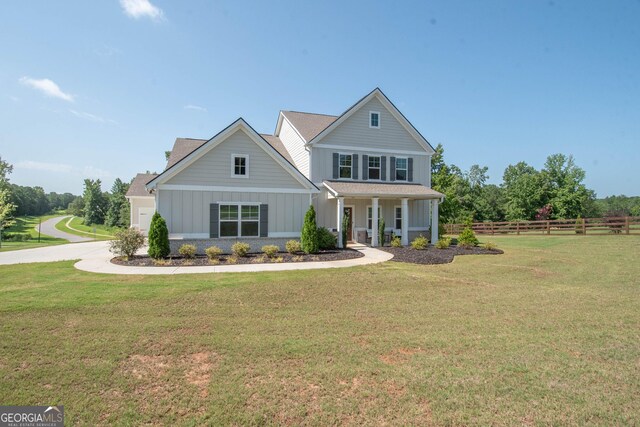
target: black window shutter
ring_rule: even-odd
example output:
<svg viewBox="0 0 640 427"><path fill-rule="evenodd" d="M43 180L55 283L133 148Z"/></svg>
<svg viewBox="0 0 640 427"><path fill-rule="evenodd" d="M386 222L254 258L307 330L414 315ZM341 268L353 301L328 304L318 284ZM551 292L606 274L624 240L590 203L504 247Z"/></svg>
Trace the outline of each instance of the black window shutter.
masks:
<svg viewBox="0 0 640 427"><path fill-rule="evenodd" d="M392 156L390 158L390 181L395 181L396 177L396 158Z"/></svg>
<svg viewBox="0 0 640 427"><path fill-rule="evenodd" d="M333 153L333 179L338 179L339 177L339 153Z"/></svg>
<svg viewBox="0 0 640 427"><path fill-rule="evenodd" d="M413 182L413 158L408 158L408 180L409 182Z"/></svg>
<svg viewBox="0 0 640 427"><path fill-rule="evenodd" d="M260 237L268 237L268 205L266 204L261 204L260 207Z"/></svg>
<svg viewBox="0 0 640 427"><path fill-rule="evenodd" d="M219 238L219 226L218 228L219 220L219 204L213 202L210 206L210 238Z"/></svg>
<svg viewBox="0 0 640 427"><path fill-rule="evenodd" d="M362 155L363 159L362 178L364 180L368 180L368 155Z"/></svg>
<svg viewBox="0 0 640 427"><path fill-rule="evenodd" d="M386 156L381 156L380 162L380 166L381 170L380 171L380 177L382 181L386 181Z"/></svg>
<svg viewBox="0 0 640 427"><path fill-rule="evenodd" d="M359 168L358 159L358 154L353 154L352 157L352 179L357 180L358 178L358 166Z"/></svg>

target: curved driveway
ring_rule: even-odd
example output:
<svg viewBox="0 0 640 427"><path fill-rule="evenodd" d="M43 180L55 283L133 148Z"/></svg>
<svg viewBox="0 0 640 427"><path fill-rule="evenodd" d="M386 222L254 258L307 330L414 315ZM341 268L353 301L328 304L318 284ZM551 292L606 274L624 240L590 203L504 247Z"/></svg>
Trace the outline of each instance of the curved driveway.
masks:
<svg viewBox="0 0 640 427"><path fill-rule="evenodd" d="M57 238L61 238L73 243L78 242L85 242L95 240L89 237L83 237L61 231L54 226L59 222L64 219L71 218L71 215L66 216L62 216L49 219L41 223L41 233L49 236ZM37 231L37 225L36 228Z"/></svg>

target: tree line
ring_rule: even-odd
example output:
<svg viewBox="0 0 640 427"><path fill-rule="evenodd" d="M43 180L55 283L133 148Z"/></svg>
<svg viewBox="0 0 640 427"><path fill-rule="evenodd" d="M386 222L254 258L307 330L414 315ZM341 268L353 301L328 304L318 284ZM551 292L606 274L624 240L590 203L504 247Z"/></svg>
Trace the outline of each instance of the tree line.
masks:
<svg viewBox="0 0 640 427"><path fill-rule="evenodd" d="M583 182L586 175L584 170L575 164L573 155L555 154L548 156L541 171L523 161L507 166L503 174L501 185L487 184L488 170L487 166L472 165L468 171L463 171L455 165L445 163L443 146L439 143L432 158L432 187L445 195L445 200L440 206L440 217L442 223L462 223L469 220L478 222L487 221L503 221L565 219L583 217L622 216L640 216L640 197L612 196L597 200L593 190L587 188Z"/></svg>

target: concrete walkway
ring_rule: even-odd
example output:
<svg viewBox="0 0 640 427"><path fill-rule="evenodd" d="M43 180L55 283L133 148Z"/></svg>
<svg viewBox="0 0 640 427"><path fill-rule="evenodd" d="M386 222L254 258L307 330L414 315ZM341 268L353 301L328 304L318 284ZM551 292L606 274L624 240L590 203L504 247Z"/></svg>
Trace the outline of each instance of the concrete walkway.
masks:
<svg viewBox="0 0 640 427"><path fill-rule="evenodd" d="M89 237L83 237L61 231L54 226L59 222L64 219L71 218L71 215L66 216L62 216L49 219L41 223L41 233L49 236L57 238L61 238L73 243L78 242L85 242L95 240ZM36 225L36 232L38 228Z"/></svg>
<svg viewBox="0 0 640 427"><path fill-rule="evenodd" d="M390 260L393 256L392 254L362 245L350 246L365 255L359 258L339 261L263 264L223 265L171 267L140 267L116 265L110 262L114 255L108 251L108 242L102 241L95 241L85 243L69 244L5 252L0 252L0 265L40 262L53 262L58 261L80 259L75 265L77 269L89 272L98 273L130 275L167 275L180 274L254 272L302 270L351 267L378 263ZM139 253L146 253L145 247Z"/></svg>

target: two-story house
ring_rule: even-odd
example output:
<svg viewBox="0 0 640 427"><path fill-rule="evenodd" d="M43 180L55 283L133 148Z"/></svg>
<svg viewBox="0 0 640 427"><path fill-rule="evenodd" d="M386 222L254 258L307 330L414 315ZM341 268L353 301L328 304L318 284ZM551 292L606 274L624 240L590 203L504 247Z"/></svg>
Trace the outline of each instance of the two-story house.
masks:
<svg viewBox="0 0 640 427"><path fill-rule="evenodd" d="M338 233L339 245L343 247L342 236L343 216L348 215L347 239L377 246L384 236L380 236L376 225L381 217L385 219L386 233L398 235L405 246L415 235L430 233L432 242L438 239L438 204L444 196L431 189L430 165L433 148L378 87L339 116L286 111L280 111L274 135L258 134L242 117L208 140L177 138L164 171L157 175L137 174L127 195L131 205L131 225L144 231L148 230L151 217L156 210L166 219L173 249L188 240L202 250L213 243L227 250L237 239L244 239L255 248L268 243L283 246L287 239L299 238L306 210L312 203L317 211L317 224Z"/></svg>

